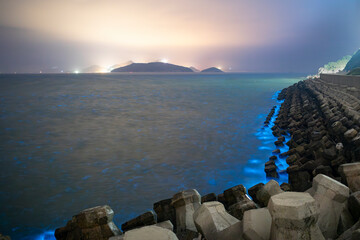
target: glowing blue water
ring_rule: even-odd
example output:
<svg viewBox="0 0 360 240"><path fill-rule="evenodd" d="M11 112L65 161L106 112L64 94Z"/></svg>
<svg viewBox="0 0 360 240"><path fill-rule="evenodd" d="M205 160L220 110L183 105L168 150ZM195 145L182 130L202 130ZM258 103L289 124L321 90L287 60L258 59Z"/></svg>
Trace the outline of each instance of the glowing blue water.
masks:
<svg viewBox="0 0 360 240"><path fill-rule="evenodd" d="M108 203L115 211L115 223L119 225L125 221L151 208L154 202L171 197L174 193L187 188L197 188L201 194L213 192L218 193L229 187L243 183L247 188L259 182L265 182L264 164L275 148L270 126L262 129L263 123L272 106L281 104L272 98L275 92L300 80L299 75L253 74L231 74L209 75L190 74L158 75L81 75L0 75L0 230L15 239L50 239L55 228L63 225L76 213L86 208ZM281 158L277 163L279 170L287 168ZM286 181L282 174L281 181Z"/></svg>

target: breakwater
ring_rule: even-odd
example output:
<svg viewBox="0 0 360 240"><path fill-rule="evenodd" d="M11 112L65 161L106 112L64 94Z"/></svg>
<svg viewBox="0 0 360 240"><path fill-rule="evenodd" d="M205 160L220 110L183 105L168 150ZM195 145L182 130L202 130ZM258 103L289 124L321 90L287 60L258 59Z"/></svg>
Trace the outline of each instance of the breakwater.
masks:
<svg viewBox="0 0 360 240"><path fill-rule="evenodd" d="M297 83L281 91L278 98L283 102L273 126L271 128L277 139L274 145L279 146L286 144L290 149L284 153L274 150L274 155L264 167L272 166L269 176L277 178L279 159L286 159L289 183L280 185L274 180L256 185L247 190L241 185L234 186L217 195L213 193L202 196L194 189L181 191L170 198L154 203L154 211L147 212L121 225L124 235L112 221L114 213L109 206L102 206L86 210L74 216L66 226L55 230L56 239L218 239L359 239L360 192L360 138L359 134L360 118L360 107L356 85L340 84L327 81L322 75L320 79L311 79ZM267 119L271 119L275 113L274 108Z"/></svg>

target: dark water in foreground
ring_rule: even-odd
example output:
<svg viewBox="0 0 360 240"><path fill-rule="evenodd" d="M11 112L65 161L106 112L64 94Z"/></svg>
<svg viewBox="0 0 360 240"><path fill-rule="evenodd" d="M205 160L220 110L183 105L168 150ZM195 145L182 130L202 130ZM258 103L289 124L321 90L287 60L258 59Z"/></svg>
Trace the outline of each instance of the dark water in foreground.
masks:
<svg viewBox="0 0 360 240"><path fill-rule="evenodd" d="M15 239L45 239L43 233L64 225L76 213L86 208L109 203L116 213L115 222L118 226L125 221L151 208L153 203L164 198L170 198L174 193L187 188L196 188L202 194L213 192L218 193L239 183L249 187L265 179L263 165L274 148L271 132L259 131L269 111L277 102L272 98L275 92L302 79L300 75L252 74L237 74L203 75L198 74L150 75L72 75L0 75L0 232L10 235Z"/></svg>

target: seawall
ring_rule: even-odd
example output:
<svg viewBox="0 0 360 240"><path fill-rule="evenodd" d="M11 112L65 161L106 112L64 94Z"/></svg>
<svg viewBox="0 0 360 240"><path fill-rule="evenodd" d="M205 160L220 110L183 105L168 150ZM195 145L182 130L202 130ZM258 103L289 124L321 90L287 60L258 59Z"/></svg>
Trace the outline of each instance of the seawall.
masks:
<svg viewBox="0 0 360 240"><path fill-rule="evenodd" d="M155 203L153 209L123 224L120 230L112 221L114 213L109 206L101 206L85 210L74 216L67 225L56 230L55 235L57 239L109 239L113 240L140 239L206 240L238 239L360 239L360 100L358 95L360 88L360 77L321 74L320 78L301 81L281 91L277 99L282 102L276 119L271 127L272 133L277 139L274 145L274 149L285 144L290 148L287 152L274 151L272 156L264 167L267 175L275 179L265 183L259 183L247 190L242 184L230 188L219 194L212 193L202 196L194 189L186 190ZM280 185L275 181L280 170L277 165L284 161L289 165L286 169L289 183ZM275 114L274 107L264 123L267 127Z"/></svg>

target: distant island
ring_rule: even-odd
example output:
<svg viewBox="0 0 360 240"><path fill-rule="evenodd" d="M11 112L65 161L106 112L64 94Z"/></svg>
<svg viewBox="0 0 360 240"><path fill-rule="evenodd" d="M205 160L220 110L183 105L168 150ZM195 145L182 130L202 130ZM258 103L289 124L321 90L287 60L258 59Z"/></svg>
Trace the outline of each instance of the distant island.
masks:
<svg viewBox="0 0 360 240"><path fill-rule="evenodd" d="M186 67L178 65L167 63L160 62L140 63L134 63L132 62L128 65L124 66L113 69L111 72L132 72L137 73L135 72L142 73L146 72L155 73L167 73L171 72L182 73L186 73L201 72L197 69L194 67ZM202 69L201 73L221 73L224 72L217 68L213 67L205 69L203 71Z"/></svg>
<svg viewBox="0 0 360 240"><path fill-rule="evenodd" d="M215 67L210 67L212 68L208 68L201 71L203 73L223 73L223 71Z"/></svg>
<svg viewBox="0 0 360 240"><path fill-rule="evenodd" d="M181 66L168 63L158 62L152 62L148 63L132 63L126 66L117 68L112 70L111 72L185 72L195 72L190 68Z"/></svg>

